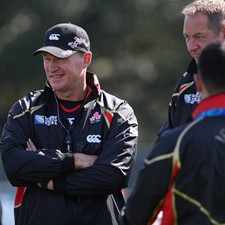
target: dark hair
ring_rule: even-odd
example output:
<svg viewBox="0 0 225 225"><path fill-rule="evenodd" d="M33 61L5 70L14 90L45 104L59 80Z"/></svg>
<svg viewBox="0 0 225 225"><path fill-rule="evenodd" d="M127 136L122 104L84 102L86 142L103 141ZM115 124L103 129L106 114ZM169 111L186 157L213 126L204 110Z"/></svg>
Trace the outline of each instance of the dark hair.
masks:
<svg viewBox="0 0 225 225"><path fill-rule="evenodd" d="M202 51L202 52L199 58L198 64L200 75L203 81L208 89L209 92L212 92L224 90L225 92L225 43L221 44L222 43L214 43L209 45Z"/></svg>

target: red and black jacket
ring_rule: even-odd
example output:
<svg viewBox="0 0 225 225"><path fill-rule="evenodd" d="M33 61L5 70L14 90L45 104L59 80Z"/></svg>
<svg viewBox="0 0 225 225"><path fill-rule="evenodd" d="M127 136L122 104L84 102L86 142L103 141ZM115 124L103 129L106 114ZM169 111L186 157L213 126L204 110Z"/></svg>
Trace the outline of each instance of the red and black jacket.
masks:
<svg viewBox="0 0 225 225"><path fill-rule="evenodd" d="M107 93L100 88L96 75L88 73L87 78L88 85L92 91L90 95L75 112L73 125L67 128L61 117L59 104L51 88L47 87L42 91L34 91L15 103L10 110L7 121L4 127L0 146L2 155L3 164L8 178L12 185L19 187L17 193L15 203L15 217L16 225L66 225L77 224L82 225L89 224L104 225L117 224L117 217L123 204L121 189L127 186L128 177L136 151L138 130L137 121L133 111L127 102ZM99 156L93 166L82 170L74 170L73 160L69 153L59 158L57 152L68 153L68 132L70 136L70 148L72 153L79 152ZM55 191L50 191L38 187L37 183L46 183L50 179L54 180ZM30 138L36 146L39 151L26 151L27 142Z"/></svg>
<svg viewBox="0 0 225 225"><path fill-rule="evenodd" d="M161 212L161 225L191 225L202 224L206 225L215 224L224 224L225 222L225 159L225 128L224 124L225 116L225 94L218 94L210 97L202 101L196 108L193 113L194 120L190 124L173 129L165 133L151 151L145 162L145 167L140 173L135 187L128 201L124 212L125 214L121 220L121 224L132 225L144 225L151 224Z"/></svg>

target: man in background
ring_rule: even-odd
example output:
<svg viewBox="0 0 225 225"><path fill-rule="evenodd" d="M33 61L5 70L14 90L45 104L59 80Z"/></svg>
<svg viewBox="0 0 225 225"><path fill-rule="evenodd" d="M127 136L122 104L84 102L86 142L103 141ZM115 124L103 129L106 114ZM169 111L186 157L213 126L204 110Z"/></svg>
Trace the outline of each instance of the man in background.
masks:
<svg viewBox="0 0 225 225"><path fill-rule="evenodd" d="M200 95L197 91L193 76L198 72L196 64L198 63L199 56L206 45L215 42L223 42L225 35L225 4L224 0L197 0L185 6L182 12L184 16L183 30L183 34L185 41L187 50L190 55L192 59L185 73L181 77L178 81L174 92L172 95L169 105L168 112L168 120L160 130L161 135L165 130L173 128L191 121L192 119L192 112L200 100Z"/></svg>

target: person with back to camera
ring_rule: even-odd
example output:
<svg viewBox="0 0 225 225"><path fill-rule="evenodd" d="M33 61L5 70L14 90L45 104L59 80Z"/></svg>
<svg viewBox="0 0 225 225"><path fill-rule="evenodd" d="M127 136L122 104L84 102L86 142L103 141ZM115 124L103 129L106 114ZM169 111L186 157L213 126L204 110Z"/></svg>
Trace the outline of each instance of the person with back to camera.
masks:
<svg viewBox="0 0 225 225"><path fill-rule="evenodd" d="M199 73L195 75L195 80L197 89L201 95L202 100L195 109L192 114L193 122L170 130L165 134L153 148L145 161L145 167L140 173L135 187L128 200L121 219L121 225L143 225L152 224L159 212L163 212L160 225L195 225L199 224L210 225L220 225L225 224L225 165L225 68L225 43L212 43L204 49L201 54L198 61Z"/></svg>
<svg viewBox="0 0 225 225"><path fill-rule="evenodd" d="M7 121L2 132L1 145L3 164L8 178L12 185L18 186L15 201L15 219L16 225L86 225L90 224L103 225L117 225L119 212L124 203L121 190L127 186L128 177L136 151L138 128L137 120L130 105L125 101L105 92L100 86L96 75L86 71L92 60L89 37L85 30L79 26L69 23L62 23L49 28L45 34L44 45L33 53L42 56L47 80L44 90L31 92L12 106L9 112Z"/></svg>

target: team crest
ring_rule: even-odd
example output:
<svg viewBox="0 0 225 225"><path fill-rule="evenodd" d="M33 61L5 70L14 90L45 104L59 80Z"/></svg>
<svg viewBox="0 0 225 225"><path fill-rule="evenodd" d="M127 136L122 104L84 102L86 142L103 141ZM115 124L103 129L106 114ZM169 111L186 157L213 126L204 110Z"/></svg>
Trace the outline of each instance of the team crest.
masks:
<svg viewBox="0 0 225 225"><path fill-rule="evenodd" d="M101 114L99 112L95 112L90 119L90 123L92 124L100 122L101 118Z"/></svg>

